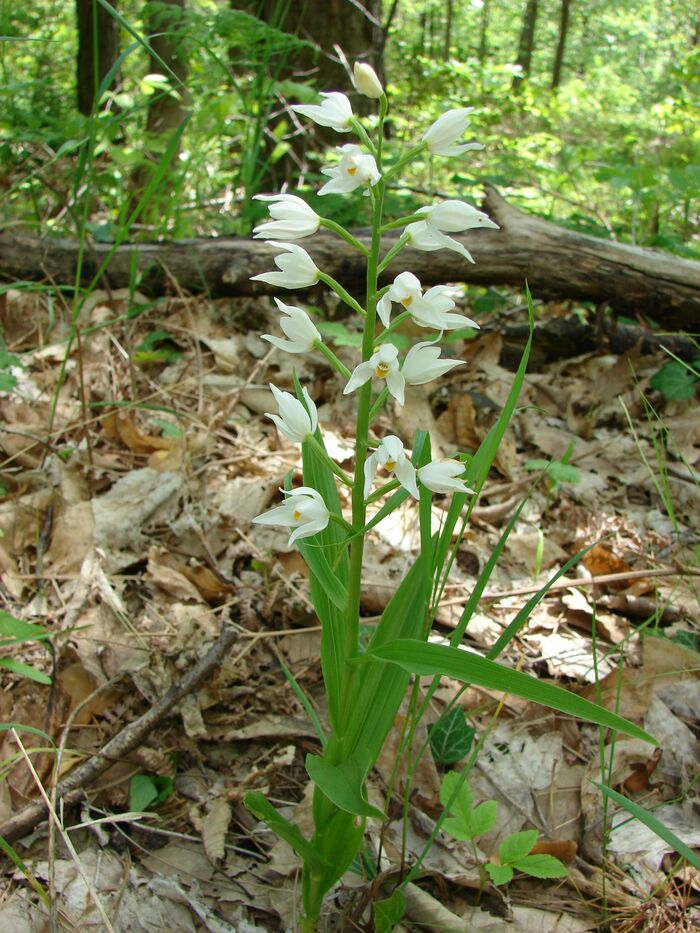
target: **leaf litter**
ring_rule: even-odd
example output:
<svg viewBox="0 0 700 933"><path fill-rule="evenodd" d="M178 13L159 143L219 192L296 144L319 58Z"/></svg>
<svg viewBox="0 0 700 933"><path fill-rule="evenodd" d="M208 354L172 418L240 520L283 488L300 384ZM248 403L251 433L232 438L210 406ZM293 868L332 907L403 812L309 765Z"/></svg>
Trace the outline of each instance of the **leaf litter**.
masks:
<svg viewBox="0 0 700 933"><path fill-rule="evenodd" d="M236 627L236 642L214 672L134 749L100 775L62 815L75 847L75 857L46 822L13 842L26 870L7 864L0 925L20 931L42 928L46 909L27 883L28 871L55 895L59 926L99 925L98 900L115 930L284 930L298 927L298 879L295 855L242 807L245 791L263 790L303 828L311 824L304 756L319 747L313 726L283 672L288 667L323 721L325 713L319 663L319 629L310 607L304 564L279 530L249 522L275 500L286 473L300 466L299 450L278 435L263 413L273 407L268 381L292 389L293 368L310 385L335 460L352 469L351 405L324 360L273 353L256 335L275 324L267 299L223 300L171 297L150 305L139 294L95 292L86 308L82 335L65 362L65 383L56 391L67 337L56 328L39 348L25 324L26 293L9 292L6 341L21 362L14 390L0 394L4 497L0 501L0 568L4 611L50 629L51 642L16 645L12 655L54 677L50 687L3 672L2 721L41 729L60 751L36 738L35 773L47 788L145 712L212 648L224 624ZM700 848L697 787L700 716L696 518L700 511L700 422L693 399L665 401L649 383L664 360L633 350L618 358L605 350L545 364L529 375L514 419L462 543L437 614L435 636L447 638L515 506L530 494L465 637L464 646L485 653L529 597L577 551L591 546L587 556L535 609L503 660L599 701L641 724L660 739L660 752L628 739L600 738L597 730L509 697L443 679L407 752L408 706L404 704L369 783L369 799L389 814L384 829L370 820L367 843L381 858L372 889L377 898L422 854L439 812L440 777L447 766L434 759L428 734L457 705L481 749L469 777L475 801L498 800L499 824L478 842L487 859L507 834L535 827L550 850L569 863L569 879L548 882L517 878L506 890L483 884L470 846L439 833L408 893L403 928L584 930L604 921L603 899L612 927L647 929L653 896L697 919L698 872L679 868L670 847L613 805L606 812L592 780L603 780L650 808L691 847ZM402 409L387 408L377 422L376 437L428 428L435 453L474 450L489 430L511 387L500 335L495 331L451 346L468 363L430 391L421 386ZM368 539L363 609L369 632L418 549L417 511L410 501ZM3 733L0 814L5 825L39 792L10 731ZM363 928L368 922L367 878L349 872L338 892L327 929ZM130 781L138 775L173 779L172 792L154 811L130 813ZM578 471L579 481L554 483L525 470L526 460L563 460ZM30 310L49 334L45 310L37 297ZM168 347L156 361L137 347ZM439 528L443 505L435 500L432 519Z"/></svg>

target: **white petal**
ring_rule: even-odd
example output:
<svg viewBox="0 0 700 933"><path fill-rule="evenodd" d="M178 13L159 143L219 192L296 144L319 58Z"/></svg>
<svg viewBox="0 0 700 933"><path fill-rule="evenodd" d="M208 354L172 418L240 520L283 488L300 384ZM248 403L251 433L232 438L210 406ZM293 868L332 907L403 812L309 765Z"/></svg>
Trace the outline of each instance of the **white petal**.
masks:
<svg viewBox="0 0 700 933"><path fill-rule="evenodd" d="M308 352L308 348L293 341L280 338L272 335L262 334L261 339L266 340L279 349L291 353L301 353Z"/></svg>
<svg viewBox="0 0 700 933"><path fill-rule="evenodd" d="M370 492L373 483L377 468L377 457L375 452L365 460L364 469L365 486L364 487L364 497L367 498Z"/></svg>
<svg viewBox="0 0 700 933"><path fill-rule="evenodd" d="M344 389L342 394L348 394L363 385L372 378L375 368L370 361L365 361L357 366L351 375L350 379Z"/></svg>
<svg viewBox="0 0 700 933"><path fill-rule="evenodd" d="M387 387L390 393L397 401L400 405L404 405L404 395L405 381L403 375L398 371L390 371L386 377L386 381Z"/></svg>
<svg viewBox="0 0 700 933"><path fill-rule="evenodd" d="M391 300L387 294L380 299L377 304L377 314L384 327L390 327L391 304Z"/></svg>
<svg viewBox="0 0 700 933"><path fill-rule="evenodd" d="M394 472L401 485L412 495L418 500L419 494L416 481L416 475L414 465L406 458L401 462L397 462Z"/></svg>

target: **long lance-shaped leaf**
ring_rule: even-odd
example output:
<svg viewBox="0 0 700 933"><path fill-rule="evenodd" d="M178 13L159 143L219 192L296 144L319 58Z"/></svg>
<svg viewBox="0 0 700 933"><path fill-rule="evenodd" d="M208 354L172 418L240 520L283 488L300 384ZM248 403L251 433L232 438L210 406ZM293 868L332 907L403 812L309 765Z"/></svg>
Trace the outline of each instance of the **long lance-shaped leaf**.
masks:
<svg viewBox="0 0 700 933"><path fill-rule="evenodd" d="M335 766L322 757L309 754L306 758L306 769L309 776L332 803L340 809L357 816L383 819L383 813L367 801L364 782L368 768L367 764L359 761L354 756Z"/></svg>
<svg viewBox="0 0 700 933"><path fill-rule="evenodd" d="M248 792L244 798L244 803L247 809L256 817L267 824L273 832L290 845L304 861L311 868L320 872L329 868L329 862L319 854L305 837L297 826L287 819L259 792Z"/></svg>
<svg viewBox="0 0 700 933"><path fill-rule="evenodd" d="M633 801L605 785L596 781L592 781L604 794L619 806L623 808L653 832L666 843L676 852L688 861L695 869L700 870L700 856L687 845L659 819Z"/></svg>
<svg viewBox="0 0 700 933"><path fill-rule="evenodd" d="M357 663L367 662L372 657L397 664L405 670L418 675L433 675L440 674L532 701L564 713L631 736L656 745L657 741L642 729L616 714L583 698L554 685L543 683L531 676L461 649L407 639L400 639L374 649L360 658Z"/></svg>
<svg viewBox="0 0 700 933"><path fill-rule="evenodd" d="M526 294L528 305L530 332L517 372L500 416L489 432L468 464L465 475L465 481L469 487L475 490L478 495L485 482L501 441L512 418L525 377L534 333L534 310L530 293L528 288ZM447 513L435 556L435 566L440 569L446 566L448 553L453 532L462 510L471 495L454 494L450 508Z"/></svg>

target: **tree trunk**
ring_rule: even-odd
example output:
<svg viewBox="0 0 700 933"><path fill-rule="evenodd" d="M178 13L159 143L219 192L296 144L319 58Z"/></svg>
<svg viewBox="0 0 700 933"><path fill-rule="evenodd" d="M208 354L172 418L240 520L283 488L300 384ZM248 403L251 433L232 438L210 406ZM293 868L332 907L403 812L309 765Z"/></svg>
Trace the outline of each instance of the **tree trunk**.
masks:
<svg viewBox="0 0 700 933"><path fill-rule="evenodd" d="M144 10L145 30L150 37L149 41L153 52L165 63L172 73L168 72L157 58L152 57L149 65L150 73L164 75L178 93L162 93L158 90L152 95L148 109L146 131L161 138L168 135L179 127L186 113L185 82L187 75L187 62L183 51L181 34L186 0L148 0Z"/></svg>
<svg viewBox="0 0 700 933"><path fill-rule="evenodd" d="M522 23L516 64L520 67L519 73L513 75L512 88L517 94L524 79L530 77L531 63L535 40L535 30L538 11L539 0L527 0Z"/></svg>
<svg viewBox="0 0 700 933"><path fill-rule="evenodd" d="M97 97L101 84L118 59L119 53L119 30L117 20L95 0L76 0L76 13L78 37L77 70L77 103L79 111L88 117L99 104ZM112 6L116 8L119 0L112 0ZM111 85L117 84L117 75Z"/></svg>
<svg viewBox="0 0 700 933"><path fill-rule="evenodd" d="M551 86L552 90L556 90L560 86L561 80L561 75L568 29L571 0L561 0L559 29L558 38L553 65Z"/></svg>
<svg viewBox="0 0 700 933"><path fill-rule="evenodd" d="M445 29L443 51L443 60L448 61L450 57L452 42L453 16L453 8L454 0L446 0L446 14Z"/></svg>
<svg viewBox="0 0 700 933"><path fill-rule="evenodd" d="M485 64L488 52L488 31L490 15L490 4L491 0L484 0L481 12L480 34L478 58L481 65Z"/></svg>
<svg viewBox="0 0 700 933"><path fill-rule="evenodd" d="M473 252L477 264L471 265L451 251L423 252L407 249L392 263L383 280L389 283L398 273L410 268L425 285L447 282L465 282L484 285L508 284L522 289L526 280L536 298L567 298L608 304L614 311L630 316L648 315L666 327L696 329L700 316L700 262L687 260L652 250L625 245L578 233L523 213L510 205L489 186L484 207L500 224L501 229L474 231L455 237ZM114 288L129 286L136 271L141 276L140 291L162 295L176 279L182 288L200 293L205 285L212 296L266 294L276 290L249 280L252 275L274 269L275 248L259 240L222 238L161 243L123 244L110 257L100 284ZM47 279L53 284L73 284L79 252L78 244L73 241L34 238L0 232L0 276L10 281ZM365 263L360 255L332 234L321 233L301 242L321 268L359 296L364 288ZM86 286L114 247L96 242L83 258L81 279ZM367 242L367 231L358 231L359 238ZM387 249L393 239L386 237Z"/></svg>

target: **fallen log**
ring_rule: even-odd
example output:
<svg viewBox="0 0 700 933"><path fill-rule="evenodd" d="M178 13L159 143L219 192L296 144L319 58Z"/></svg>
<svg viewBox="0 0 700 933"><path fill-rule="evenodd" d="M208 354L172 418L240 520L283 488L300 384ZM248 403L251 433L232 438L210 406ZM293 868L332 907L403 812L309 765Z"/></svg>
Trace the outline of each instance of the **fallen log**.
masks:
<svg viewBox="0 0 700 933"><path fill-rule="evenodd" d="M406 268L414 272L425 285L452 282L523 287L525 280L538 298L568 298L608 305L613 311L630 316L645 315L667 328L700 329L700 263L668 254L605 240L575 232L526 214L510 205L492 187L487 187L483 208L499 223L501 230L477 230L455 237L473 253L476 263L469 264L452 251L421 252L407 247L391 265L384 280L388 281ZM110 289L128 286L137 270L140 290L155 295L167 292L174 278L185 289L217 296L266 294L274 291L261 283L250 283L250 276L272 269L275 248L260 240L222 237L168 242L126 243L117 247L103 243L92 243L82 257L82 284L91 285L100 269L96 284ZM73 240L27 237L8 230L0 233L0 277L13 283L18 280L43 281L73 285L80 246ZM363 266L360 256L342 240L324 231L301 242L322 270L342 282L350 292L363 293ZM367 242L366 232L359 231L358 238Z"/></svg>

